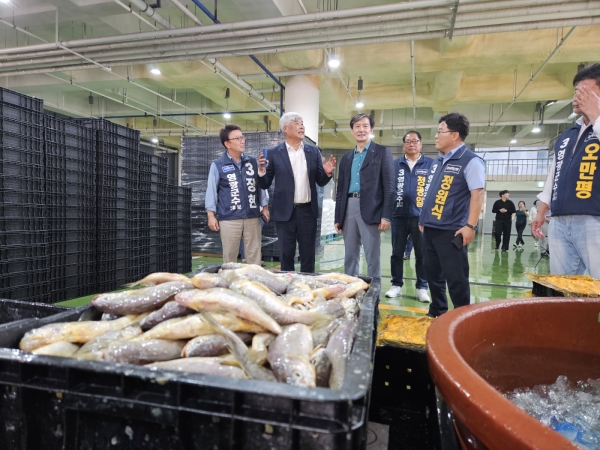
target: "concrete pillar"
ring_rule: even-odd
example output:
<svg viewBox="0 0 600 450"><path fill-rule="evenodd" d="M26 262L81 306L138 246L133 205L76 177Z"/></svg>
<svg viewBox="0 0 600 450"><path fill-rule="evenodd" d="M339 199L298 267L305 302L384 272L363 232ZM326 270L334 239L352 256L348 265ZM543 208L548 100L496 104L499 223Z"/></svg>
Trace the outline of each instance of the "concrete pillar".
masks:
<svg viewBox="0 0 600 450"><path fill-rule="evenodd" d="M310 74L306 75L296 75L287 77L285 85L285 112L296 112L302 115L305 128L305 135L312 140L318 145L319 132L319 101L320 79L318 75Z"/></svg>

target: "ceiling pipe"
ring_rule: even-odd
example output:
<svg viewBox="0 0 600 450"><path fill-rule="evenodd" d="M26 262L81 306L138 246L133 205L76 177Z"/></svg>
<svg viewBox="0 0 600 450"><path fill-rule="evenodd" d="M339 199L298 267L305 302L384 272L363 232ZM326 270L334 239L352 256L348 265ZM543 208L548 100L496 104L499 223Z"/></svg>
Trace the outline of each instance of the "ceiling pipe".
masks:
<svg viewBox="0 0 600 450"><path fill-rule="evenodd" d="M414 42L412 39L410 42L410 49L411 71L411 82L412 98L413 120L413 126L416 126L416 78L415 74L414 53Z"/></svg>
<svg viewBox="0 0 600 450"><path fill-rule="evenodd" d="M33 34L26 30L16 26L15 24L2 19L0 19L0 23L7 25L22 33L41 41L45 43L49 42Z"/></svg>
<svg viewBox="0 0 600 450"><path fill-rule="evenodd" d="M194 42L179 46L150 46L150 48L141 48L137 51L141 53L151 53L155 51L168 52L170 57L179 56L179 52L190 56L193 52L204 53L209 53L213 50L223 51L228 50L240 50L248 48L264 48L276 45L282 46L296 40L304 42L310 42L315 30L311 30L308 34L304 33L298 34L288 34L283 36L284 42L276 36L269 37L265 36L255 37L237 41L227 46L230 41L226 39L217 39L212 47L205 47L212 42L207 39L201 43ZM364 26L353 27L348 30L337 27L326 36L316 36L320 41L327 42L327 37L331 41L335 38L343 38L347 33L357 39L368 38L374 33L381 37L381 29L389 29L393 33L384 37L390 38L397 33L406 34L414 30L405 28L398 30L397 24L393 22L368 27ZM46 59L15 61L14 57L8 62L0 63L0 68L9 68L35 64L56 63L67 64L76 57L55 56ZM118 54L124 57L116 59L133 61L131 48L123 50L111 51L96 53L86 53L86 55L98 61L104 61L104 57L112 57L113 62ZM580 19L587 19L591 16L600 14L600 5L599 1L587 3L597 6L599 10L594 12L578 8L585 16ZM445 29L445 18L440 23L440 30ZM466 23L461 23L460 28L464 30ZM493 17L492 15L478 17L480 18ZM430 25L429 30L435 28ZM562 19L566 20L578 20L576 19ZM514 10L509 14L514 15ZM368 34L360 34L368 31ZM507 24L509 26L518 24ZM457 28L456 33L460 33Z"/></svg>
<svg viewBox="0 0 600 450"><path fill-rule="evenodd" d="M203 27L203 23L190 11L178 0L170 0L172 4L176 6L179 9L187 16L196 24Z"/></svg>
<svg viewBox="0 0 600 450"><path fill-rule="evenodd" d="M211 58L246 55L250 53L266 54L285 51L296 51L322 48L326 46L334 46L338 47L360 45L365 45L439 38L446 36L444 31L420 33L393 35L382 37L347 39L336 40L332 39L325 43L319 42L307 44L289 45L278 44L277 46L260 50L253 48L247 50L238 48L235 52L224 51L217 47L213 49L204 49L197 55L192 52L186 55L174 56L155 57L139 60L135 60L135 64L148 64L164 62L187 61L209 56ZM454 35L458 36L544 29L565 27L593 25L600 24L600 17L588 17L576 19L558 20L479 27L461 28L455 30ZM57 66L48 68L30 69L5 72L0 72L4 76L12 76L63 71L85 70L95 68L92 64L80 64L82 65ZM133 65L133 59L128 61L110 62L112 67Z"/></svg>
<svg viewBox="0 0 600 450"><path fill-rule="evenodd" d="M327 68L321 68L319 69L293 70L291 71L273 72L272 75L279 77L284 77L298 75L316 74L325 73L329 73L332 71ZM244 79L269 78L267 74L263 73L258 74L254 74L240 75L237 77L240 79Z"/></svg>
<svg viewBox="0 0 600 450"><path fill-rule="evenodd" d="M328 19L340 18L356 16L363 17L372 14L379 14L383 16L393 12L448 5L453 4L454 0L417 0L417 1L398 3L397 4L355 8L349 9L281 17L207 26L201 28L197 27L163 30L139 33L133 33L114 36L67 41L62 44L70 48L72 47L121 42L145 41L156 38L174 36L181 36L212 31L223 31L241 28L257 28L311 21L317 27L319 22ZM54 50L58 47L54 43L15 47L8 49L0 49L0 54L20 53L33 51ZM537 0L531 0L530 3L537 3Z"/></svg>
<svg viewBox="0 0 600 450"><path fill-rule="evenodd" d="M141 118L164 117L196 116L198 116L201 114L187 113L162 113L158 116L154 115L143 114L145 115L126 114L106 116L102 116L107 119ZM259 114L263 114L272 112L269 110L251 110L249 111L227 111L232 115ZM222 115L223 112L212 111L203 113L202 115Z"/></svg>
<svg viewBox="0 0 600 450"><path fill-rule="evenodd" d="M129 0L131 4L137 7L141 12L145 13L148 17L152 18L163 27L168 30L175 28L172 24L158 13L155 9L150 6L143 0Z"/></svg>
<svg viewBox="0 0 600 450"><path fill-rule="evenodd" d="M139 14L133 10L133 9L130 5L126 5L119 0L114 0L117 4L121 6L126 10L155 30L158 30L158 28Z"/></svg>

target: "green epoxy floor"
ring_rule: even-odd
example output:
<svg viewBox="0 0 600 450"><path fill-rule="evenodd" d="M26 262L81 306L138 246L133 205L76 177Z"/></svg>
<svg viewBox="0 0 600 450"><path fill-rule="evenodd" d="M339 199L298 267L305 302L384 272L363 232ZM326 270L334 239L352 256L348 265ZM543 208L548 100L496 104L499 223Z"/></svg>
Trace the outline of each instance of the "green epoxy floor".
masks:
<svg viewBox="0 0 600 450"><path fill-rule="evenodd" d="M532 285L526 272L549 273L549 260L545 258L540 259L540 250L535 248L531 237L525 237L526 244L524 250L494 251L495 241L491 235L478 235L475 240L469 247L471 294L471 303L501 299L519 298L526 296ZM413 252L410 260L405 261L405 284L403 290L403 296L391 299L382 296L391 287L390 258L392 250L390 232L383 233L381 250L382 284L380 308L388 312L413 315L427 313L427 304L416 301L415 292L415 261ZM341 238L324 243L324 252L317 256L316 270L322 272L343 272L344 247ZM199 268L221 263L221 259L212 257L194 257L192 263L192 272ZM73 307L88 304L95 295L92 295L59 303L61 305ZM361 263L361 273L366 273L366 263L363 255ZM266 262L266 268L277 268L280 264ZM511 248L516 236L512 236Z"/></svg>

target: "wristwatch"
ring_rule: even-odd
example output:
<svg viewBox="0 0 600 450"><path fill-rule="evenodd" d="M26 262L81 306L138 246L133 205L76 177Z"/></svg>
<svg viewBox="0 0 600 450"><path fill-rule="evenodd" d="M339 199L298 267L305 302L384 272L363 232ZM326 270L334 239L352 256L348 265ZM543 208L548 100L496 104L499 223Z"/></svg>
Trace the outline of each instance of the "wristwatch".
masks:
<svg viewBox="0 0 600 450"><path fill-rule="evenodd" d="M478 229L478 225L472 225L468 223L467 222L466 227L468 227L474 230L475 231L479 230Z"/></svg>

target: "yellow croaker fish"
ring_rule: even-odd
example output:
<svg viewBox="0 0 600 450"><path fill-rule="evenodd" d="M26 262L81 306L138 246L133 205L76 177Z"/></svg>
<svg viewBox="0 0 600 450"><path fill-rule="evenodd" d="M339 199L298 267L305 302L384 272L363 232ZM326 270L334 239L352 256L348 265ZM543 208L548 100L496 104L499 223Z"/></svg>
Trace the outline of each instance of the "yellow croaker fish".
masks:
<svg viewBox="0 0 600 450"><path fill-rule="evenodd" d="M246 266L238 269L230 270L226 270L219 275L225 278L229 283L233 283L236 279L241 278L248 279L259 282L263 284L272 291L277 294L281 294L285 293L288 286L293 279L291 274L283 274L277 275L256 265L246 265Z"/></svg>
<svg viewBox="0 0 600 450"><path fill-rule="evenodd" d="M337 296L339 297L352 298L361 290L366 290L369 288L369 284L363 281L364 280L359 280L359 281L351 283L345 286L347 288Z"/></svg>
<svg viewBox="0 0 600 450"><path fill-rule="evenodd" d="M103 359L109 362L131 364L141 365L153 362L170 360L179 358L186 341L178 341L158 339L153 340L116 342L110 345L104 354Z"/></svg>
<svg viewBox="0 0 600 450"><path fill-rule="evenodd" d="M180 305L174 300L166 302L160 309L153 311L145 318L140 322L140 327L145 331L149 330L160 323L173 318L183 317L195 313L195 311Z"/></svg>
<svg viewBox="0 0 600 450"><path fill-rule="evenodd" d="M297 323L301 323L311 325L317 322L325 322L333 319L317 312L298 310L287 305L280 300L263 284L245 279L239 279L230 284L230 289L255 301L261 309L274 319L278 324L283 325Z"/></svg>
<svg viewBox="0 0 600 450"><path fill-rule="evenodd" d="M316 385L319 387L328 387L331 370L331 363L327 357L325 347L319 344L313 351L310 356L310 360L311 364L315 367L316 377Z"/></svg>
<svg viewBox="0 0 600 450"><path fill-rule="evenodd" d="M125 285L125 287L132 287L141 286L145 287L152 286L168 282L173 282L177 281L182 282L190 282L189 278L183 275L174 273L160 272L150 274L141 280L131 283Z"/></svg>
<svg viewBox="0 0 600 450"><path fill-rule="evenodd" d="M292 306L295 304L301 304L303 305L312 304L313 300L313 295L311 287L307 284L303 282L298 280L294 280L288 287L285 295L282 300L290 306ZM321 286L325 288L325 285Z"/></svg>
<svg viewBox="0 0 600 450"><path fill-rule="evenodd" d="M341 273L332 272L330 273L322 274L315 277L317 280L321 280L327 282L327 280L332 281L340 281L349 284L354 283L359 281L363 281L362 279L345 274Z"/></svg>
<svg viewBox="0 0 600 450"><path fill-rule="evenodd" d="M229 353L227 342L221 335L215 334L208 335L199 336L191 340L186 344L181 353L181 357L211 357L220 356ZM252 341L252 335L248 333L236 333L241 340L246 343Z"/></svg>
<svg viewBox="0 0 600 450"><path fill-rule="evenodd" d="M349 285L335 284L337 285L330 285L324 288L316 289L312 291L313 297L316 298L320 296L324 297L326 299L330 299L339 296L346 290Z"/></svg>
<svg viewBox="0 0 600 450"><path fill-rule="evenodd" d="M351 351L358 325L356 320L350 320L344 319L337 327L331 336L326 347L325 353L331 363L331 371L329 381L329 388L336 390L341 389L346 373L347 362Z"/></svg>
<svg viewBox="0 0 600 450"><path fill-rule="evenodd" d="M135 340L158 339L169 339L173 340L186 339L190 339L197 336L214 334L214 330L202 316L201 314L195 314L189 316L167 320L154 327L137 338ZM259 333L264 331L264 328L254 323L242 319L232 314L213 313L213 318L227 329L236 332L240 332Z"/></svg>
<svg viewBox="0 0 600 450"><path fill-rule="evenodd" d="M226 288L229 286L229 282L224 278L217 274L208 273L204 273L200 272L202 273L197 274L190 278L193 285L198 289L207 289L211 288L220 287Z"/></svg>
<svg viewBox="0 0 600 450"><path fill-rule="evenodd" d="M267 358L274 373L278 381L287 383L292 385L306 387L316 387L316 375L314 366L309 362L310 354L313 349L313 341L310 328L303 324L295 324L284 327L283 332L270 344Z"/></svg>
<svg viewBox="0 0 600 450"><path fill-rule="evenodd" d="M268 352L268 348L271 343L277 337L271 333L259 333L254 335L252 339L252 343L251 347L249 351L253 356L255 360L258 364L263 365L266 361Z"/></svg>
<svg viewBox="0 0 600 450"><path fill-rule="evenodd" d="M223 376L240 379L246 379L247 377L244 371L237 367L225 363L221 363L220 358L202 357L192 357L154 363L145 366L154 370L163 370L176 371Z"/></svg>
<svg viewBox="0 0 600 450"><path fill-rule="evenodd" d="M30 352L40 347L53 343L61 341L76 343L85 343L102 334L112 330L120 330L131 324L136 320L138 316L132 315L122 317L118 319L109 321L85 321L48 324L39 328L28 331L23 337L18 347L24 351Z"/></svg>
<svg viewBox="0 0 600 450"><path fill-rule="evenodd" d="M95 360L99 361L103 359L104 351L113 343L117 341L123 341L131 339L142 334L142 329L136 325L130 325L121 330L112 330L100 335L84 344L73 356L75 358L82 359Z"/></svg>
<svg viewBox="0 0 600 450"><path fill-rule="evenodd" d="M253 300L229 289L221 288L213 288L205 290L198 290L182 292L174 297L179 304L201 312L229 312L241 318L255 323L270 331L275 334L281 333L281 328L277 322L270 316Z"/></svg>
<svg viewBox="0 0 600 450"><path fill-rule="evenodd" d="M78 345L68 342L60 341L36 349L32 351L33 354L40 355L52 356L65 357L70 357L79 349Z"/></svg>
<svg viewBox="0 0 600 450"><path fill-rule="evenodd" d="M101 294L95 297L92 301L92 305L102 312L121 315L136 314L151 311L161 306L169 300L169 298L183 290L195 288L189 281L186 282L168 282L142 289L122 291L123 292Z"/></svg>

